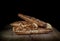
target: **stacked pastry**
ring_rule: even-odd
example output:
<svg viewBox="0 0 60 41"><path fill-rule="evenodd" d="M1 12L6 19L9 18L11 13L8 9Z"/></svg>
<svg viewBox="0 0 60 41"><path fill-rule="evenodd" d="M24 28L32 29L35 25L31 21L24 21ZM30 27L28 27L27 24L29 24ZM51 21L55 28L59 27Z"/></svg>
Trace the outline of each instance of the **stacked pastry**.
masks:
<svg viewBox="0 0 60 41"><path fill-rule="evenodd" d="M19 17L25 21L18 21L11 23L11 26L13 26L13 32L15 32L17 34L39 34L48 33L52 31L52 26L48 23L42 21L33 17L21 14L18 14Z"/></svg>

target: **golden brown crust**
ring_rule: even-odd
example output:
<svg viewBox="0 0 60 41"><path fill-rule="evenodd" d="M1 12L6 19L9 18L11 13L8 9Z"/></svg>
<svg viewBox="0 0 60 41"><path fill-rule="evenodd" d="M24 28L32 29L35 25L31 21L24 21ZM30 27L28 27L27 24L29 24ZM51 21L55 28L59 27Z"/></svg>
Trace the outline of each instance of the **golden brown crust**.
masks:
<svg viewBox="0 0 60 41"><path fill-rule="evenodd" d="M39 26L43 26L47 23L40 20L30 16L21 14L18 14L19 17L24 20L31 23L35 23L39 25Z"/></svg>
<svg viewBox="0 0 60 41"><path fill-rule="evenodd" d="M40 33L38 34L44 33L48 33L52 31L52 26L48 23L41 21L40 20L33 17L27 16L28 15L19 14L18 16L25 20L26 21L17 21L13 23L9 24L12 26L13 26L13 32L15 32L17 34L37 34ZM43 27L44 27L44 28L43 29Z"/></svg>
<svg viewBox="0 0 60 41"><path fill-rule="evenodd" d="M25 21L19 21L15 22L11 24L13 27L13 32L15 32L17 34L34 34L41 33L39 34L43 33L47 33L51 31L51 29L44 28L36 26L32 24Z"/></svg>

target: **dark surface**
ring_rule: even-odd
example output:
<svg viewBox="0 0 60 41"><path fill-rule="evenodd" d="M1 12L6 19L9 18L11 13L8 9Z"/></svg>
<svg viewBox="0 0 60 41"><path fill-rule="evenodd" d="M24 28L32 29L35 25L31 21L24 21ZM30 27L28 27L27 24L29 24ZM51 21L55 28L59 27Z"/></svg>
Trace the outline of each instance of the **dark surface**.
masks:
<svg viewBox="0 0 60 41"><path fill-rule="evenodd" d="M36 17L37 18L42 20L51 23L51 25L53 25L57 30L60 31L60 15L59 14L60 14L60 11L59 10L60 10L60 6L59 6L60 5L59 2L54 2L54 1L52 1L51 2L49 1L49 2L46 1L46 2L45 1L44 2L42 1L42 3L40 1L37 2L37 1L33 2L32 1L26 1L27 2L23 1L22 2L21 1L19 2L19 0L16 0L16 1L9 1L9 0L7 1L5 0L5 1L1 1L1 5L0 5L0 30L4 31L4 29L8 28L9 29L8 27L5 28L6 25L18 20L20 20L20 18L17 17L17 15L18 13L22 13L27 15ZM2 33L3 34L4 32ZM6 2L5 1L6 1ZM8 31L8 30L7 30ZM1 38L1 37L0 37ZM2 38L3 39L3 38ZM11 39L10 40L11 40Z"/></svg>
<svg viewBox="0 0 60 41"><path fill-rule="evenodd" d="M1 40L4 41L60 41L60 32L59 32L55 29L52 30L54 31L47 34L37 34L25 35L17 35L13 32L12 31L10 24L9 26L5 26L11 29L9 29L5 30L1 32L0 31L1 36Z"/></svg>
<svg viewBox="0 0 60 41"><path fill-rule="evenodd" d="M0 14L0 27L1 29L0 30L5 29L4 26L14 21L20 20L21 19L17 17L17 14L20 13L27 15L32 16L44 21L52 24L56 29L60 31L60 14L59 16L60 12L59 9L60 11L59 7L60 8L58 3L54 2L56 3L51 3L52 1L49 3L48 1L48 3L44 1L44 2L41 3L39 2L36 3L35 1L35 3L31 1L25 1L27 2L23 1L22 2L20 1L16 1L18 0L11 2L13 1L7 1L4 3L5 2L1 2L0 11L1 11ZM3 3L5 4L2 4Z"/></svg>
<svg viewBox="0 0 60 41"><path fill-rule="evenodd" d="M3 32L0 32L1 33L1 37L0 38L2 38L3 41L8 40L8 41L15 41L15 40L18 41L21 38L19 37L19 39L18 38L16 39L16 37L18 37L18 36L15 35L13 32L6 30L5 32L4 29L8 28L9 29L9 27L5 27L5 25L12 23L12 22L19 20L19 18L17 16L18 13L22 13L30 16L33 16L37 18L45 21L51 23L56 28L60 31L60 20L59 20L60 19L60 15L59 14L60 14L59 8L60 8L59 6L59 3L58 4L56 2L52 4L51 2L49 3L50 2L46 3L45 1L41 3L40 2L38 4L36 2L34 4L32 4L33 2L31 2L29 1L29 2L25 2L25 3L22 1L22 3L18 1L15 2L13 1L13 2L11 2L10 1L8 2L7 0L5 3L4 2L1 2L1 4L2 6L0 6L1 9L0 10L2 11L0 12L0 30L2 30ZM41 41L41 39L43 40L55 40L56 39L58 40L57 37L60 38L58 34L60 33L54 29L54 32L48 34L37 35L37 36L34 36L34 35L26 35L22 37L27 37L24 39L29 38L29 39L26 40L31 40L34 41L35 39L39 40L39 37L41 38L40 40ZM49 38L52 37L52 39ZM4 3L3 5L2 3ZM7 37L6 35L8 35ZM47 37L46 35L48 35ZM40 37L40 36L42 36L42 37ZM18 35L21 36L21 35ZM23 40L24 38L22 39ZM48 37L48 36L50 36ZM55 38L53 39L53 38ZM44 2L45 2L45 3ZM11 3L12 3L12 4ZM39 4L40 3L40 4ZM50 3L51 3L51 4ZM20 5L21 4L21 5ZM6 36L6 37L5 36ZM10 37L9 37L10 36ZM15 37L16 36L16 37ZM34 36L34 37L33 37ZM39 37L38 36L39 36ZM37 38L38 37L38 38ZM43 38L43 39L42 38ZM25 40L24 41L25 41Z"/></svg>

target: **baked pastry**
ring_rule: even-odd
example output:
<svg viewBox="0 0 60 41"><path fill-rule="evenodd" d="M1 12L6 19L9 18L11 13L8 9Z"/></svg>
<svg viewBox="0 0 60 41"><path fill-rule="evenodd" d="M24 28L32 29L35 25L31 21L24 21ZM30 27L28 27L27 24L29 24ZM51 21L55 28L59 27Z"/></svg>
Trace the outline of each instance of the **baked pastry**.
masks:
<svg viewBox="0 0 60 41"><path fill-rule="evenodd" d="M48 33L52 31L52 26L48 23L42 21L33 17L21 14L18 14L18 16L24 20L26 21L17 21L10 24L13 28L12 27L13 32L15 32L17 34L39 34Z"/></svg>

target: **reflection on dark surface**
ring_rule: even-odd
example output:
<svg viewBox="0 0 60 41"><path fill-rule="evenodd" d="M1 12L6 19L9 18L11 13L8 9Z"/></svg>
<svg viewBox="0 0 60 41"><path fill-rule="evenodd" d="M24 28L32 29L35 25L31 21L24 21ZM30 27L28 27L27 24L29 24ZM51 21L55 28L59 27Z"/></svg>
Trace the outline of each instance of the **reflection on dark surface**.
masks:
<svg viewBox="0 0 60 41"><path fill-rule="evenodd" d="M60 38L59 35L60 37L60 32L55 29L53 30L54 31L47 34L37 34L25 35L17 35L13 32L12 31L11 27L12 28L9 24L8 26L5 26L10 29L5 30L1 32L0 31L1 36L1 40L4 41L59 41L60 39Z"/></svg>
<svg viewBox="0 0 60 41"><path fill-rule="evenodd" d="M11 14L11 15L6 15L6 16L2 17L2 20L1 20L1 27L0 27L2 31L2 32L0 32L1 33L1 39L2 39L2 41L5 41L6 40L6 41L20 41L21 40L21 41L25 41L26 40L26 41L35 41L36 40L37 41L37 40L44 41L46 40L47 41L51 40L51 41L56 40L58 41L60 37L59 37L59 34L60 34L59 30L58 31L54 29L54 32L52 32L48 34L38 34L38 35L15 35L10 29L12 29L12 27L8 25L9 24L15 21L17 21L17 20L22 20L19 17L17 17L17 14L14 15L14 14ZM58 24L56 24L58 22L54 21L54 18L51 17L49 17L48 16L46 17L47 16L39 15L39 17L37 17L38 15L36 14L35 15L32 15L32 14L27 14L27 15L31 15L50 23L56 28L58 29L59 26ZM37 15L37 16L35 16L35 15ZM8 16L10 16L8 17ZM42 17L40 18L40 17ZM12 16L11 16L12 15ZM4 18L5 18L5 19ZM51 18L52 18L52 19ZM58 20L59 21L59 20ZM6 26L7 25L7 26ZM6 27L5 26L6 26Z"/></svg>
<svg viewBox="0 0 60 41"><path fill-rule="evenodd" d="M0 12L0 29L1 31L0 31L0 35L1 37L0 37L2 39L2 41L5 41L6 40L6 41L20 41L20 39L21 39L21 41L23 41L24 40L25 41L25 39L28 39L26 41L35 41L36 39L39 40L40 39L40 41L42 40L43 41L47 40L47 41L52 40L52 41L54 40L57 39L57 41L59 40L60 37L59 36L60 35L60 32L59 32L60 31L60 16L59 13L60 13L60 11L58 10L60 8L59 5L57 6L57 4L55 4L55 6L53 6L54 4L50 7L50 5L48 4L46 5L45 3L43 4L41 3L41 5L39 4L39 5L38 4L35 4L35 6L33 7L33 6L31 6L32 5L32 2L27 2L27 3L24 3L24 2L21 3L21 2L18 1L18 2L15 3L12 2L14 4L10 4L11 2L10 3L8 2L8 4L5 4L5 3L3 4L4 6L0 6L1 9L0 10L3 12ZM17 15L18 13L22 13L27 15L30 15L37 18L47 22L46 22L51 23L52 26L55 27L58 31L57 31L54 29L54 32L52 32L48 34L44 34L43 35L41 34L41 35L16 35L10 30L11 29L11 26L6 26L7 25L13 22L18 20L22 20L19 17L17 17ZM23 5L19 5L23 3L24 3ZM36 5L38 5L38 6L36 7ZM23 39L21 39L22 37ZM41 6L41 5L43 5ZM3 2L2 2L3 3ZM44 4L45 4L45 5ZM7 5L7 6L6 6ZM13 6L12 6L13 5ZM48 6L49 5L49 6ZM57 6L57 7L56 6ZM35 8L34 7L35 7ZM59 8L58 8L59 7ZM6 27L5 26L6 26ZM23 37L24 37L24 38Z"/></svg>

